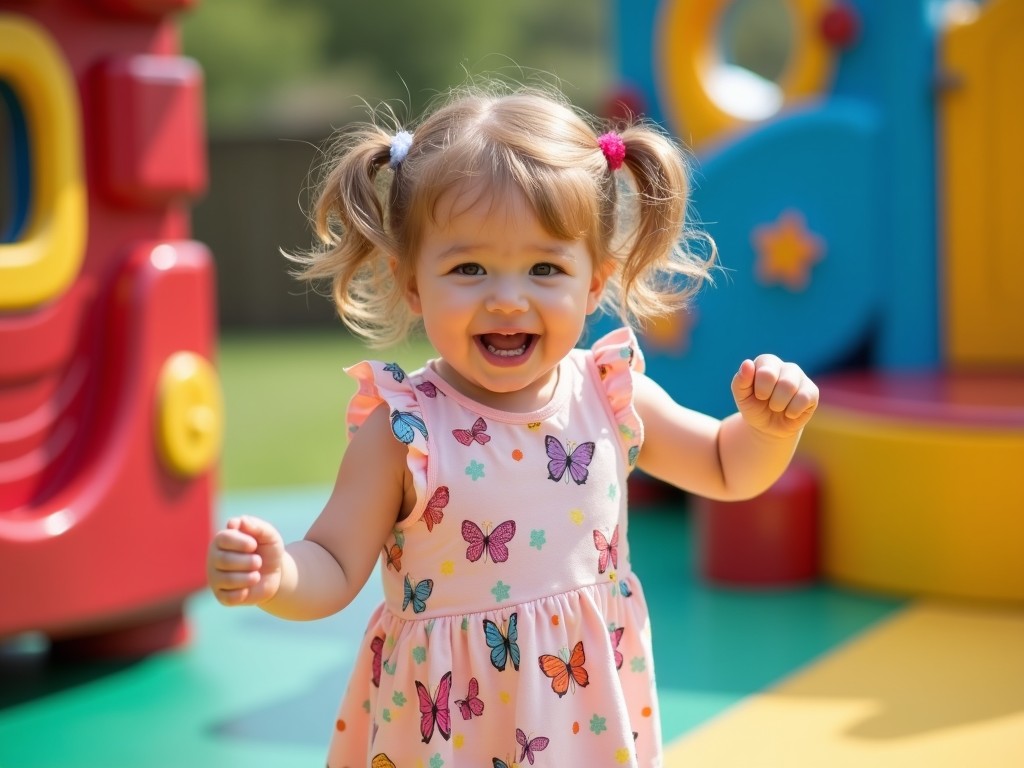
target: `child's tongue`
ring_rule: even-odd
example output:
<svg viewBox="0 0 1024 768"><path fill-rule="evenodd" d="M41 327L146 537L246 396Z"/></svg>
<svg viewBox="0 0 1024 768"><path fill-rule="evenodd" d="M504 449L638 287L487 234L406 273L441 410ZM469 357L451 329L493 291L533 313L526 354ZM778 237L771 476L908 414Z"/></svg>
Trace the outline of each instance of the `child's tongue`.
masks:
<svg viewBox="0 0 1024 768"><path fill-rule="evenodd" d="M485 334L481 337L484 345L499 350L515 350L523 347L527 344L528 338L528 334L524 333L518 333L514 334Z"/></svg>

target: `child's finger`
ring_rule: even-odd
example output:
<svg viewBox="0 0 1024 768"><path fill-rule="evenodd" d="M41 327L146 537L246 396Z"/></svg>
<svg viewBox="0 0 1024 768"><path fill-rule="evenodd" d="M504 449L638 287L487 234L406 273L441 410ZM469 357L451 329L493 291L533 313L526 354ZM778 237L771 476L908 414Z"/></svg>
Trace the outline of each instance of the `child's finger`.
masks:
<svg viewBox="0 0 1024 768"><path fill-rule="evenodd" d="M784 363L781 367L769 400L769 409L776 413L787 412L793 399L799 391L804 378L803 372L797 365L790 363Z"/></svg>
<svg viewBox="0 0 1024 768"><path fill-rule="evenodd" d="M259 545L268 544L272 544L281 540L280 535L274 526L267 522L259 518L248 516L243 516L240 520L239 531L252 537Z"/></svg>
<svg viewBox="0 0 1024 768"><path fill-rule="evenodd" d="M738 402L742 401L752 396L753 392L755 365L752 360L747 359L742 362L733 379L732 384L732 389L734 397Z"/></svg>
<svg viewBox="0 0 1024 768"><path fill-rule="evenodd" d="M229 529L223 529L214 536L213 543L214 548L219 551L229 552L250 553L255 552L258 547L258 541L252 536L239 530Z"/></svg>
<svg viewBox="0 0 1024 768"><path fill-rule="evenodd" d="M803 384L790 401L786 411L786 417L793 419L798 419L802 417L809 416L817 407L819 395L817 387L809 380L805 380Z"/></svg>
<svg viewBox="0 0 1024 768"><path fill-rule="evenodd" d="M213 565L216 570L222 572L258 572L262 565L262 558L258 555L224 550L217 550L213 558Z"/></svg>
<svg viewBox="0 0 1024 768"><path fill-rule="evenodd" d="M222 605L229 606L235 606L244 604L248 601L251 594L251 588L255 583L243 585L245 586L218 588L213 590L214 596Z"/></svg>
<svg viewBox="0 0 1024 768"><path fill-rule="evenodd" d="M250 588L259 582L261 575L257 572L250 572L219 572L214 587L214 591L220 592Z"/></svg>
<svg viewBox="0 0 1024 768"><path fill-rule="evenodd" d="M779 378L782 366L782 361L774 355L760 355L755 359L754 388L754 394L757 399L763 401L769 401L771 397Z"/></svg>

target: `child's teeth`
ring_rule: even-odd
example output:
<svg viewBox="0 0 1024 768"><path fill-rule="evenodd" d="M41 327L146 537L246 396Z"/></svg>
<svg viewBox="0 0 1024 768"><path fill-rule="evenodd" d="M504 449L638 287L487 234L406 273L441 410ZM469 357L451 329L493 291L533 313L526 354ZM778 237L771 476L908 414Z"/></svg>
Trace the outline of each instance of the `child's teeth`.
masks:
<svg viewBox="0 0 1024 768"><path fill-rule="evenodd" d="M522 355L526 349L526 344L518 348L506 350L497 348L492 345L487 345L488 351L493 354L500 356L510 357Z"/></svg>

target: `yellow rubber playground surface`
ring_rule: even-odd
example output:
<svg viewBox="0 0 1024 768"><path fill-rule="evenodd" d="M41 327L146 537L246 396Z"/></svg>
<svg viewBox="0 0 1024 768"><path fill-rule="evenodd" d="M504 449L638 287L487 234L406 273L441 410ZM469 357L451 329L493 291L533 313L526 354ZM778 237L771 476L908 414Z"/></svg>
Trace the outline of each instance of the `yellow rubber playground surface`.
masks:
<svg viewBox="0 0 1024 768"><path fill-rule="evenodd" d="M678 508L637 509L630 522L633 559L650 601L668 768L696 766L791 766L1024 767L1024 606L909 602L818 585L783 591L743 591L709 587L695 571L689 514ZM367 618L381 596L374 579L347 612L318 623L287 623L253 610L227 610L202 593L187 604L194 636L188 646L131 663L56 664L29 638L0 648L0 768L253 768L322 766L330 727ZM328 494L326 487L228 495L219 514L254 513L273 519L286 537L300 536Z"/></svg>
<svg viewBox="0 0 1024 768"><path fill-rule="evenodd" d="M922 603L908 606L780 683L756 694L676 740L668 750L666 766L847 766L898 767L913 766L1024 766L1024 612L935 603Z"/></svg>

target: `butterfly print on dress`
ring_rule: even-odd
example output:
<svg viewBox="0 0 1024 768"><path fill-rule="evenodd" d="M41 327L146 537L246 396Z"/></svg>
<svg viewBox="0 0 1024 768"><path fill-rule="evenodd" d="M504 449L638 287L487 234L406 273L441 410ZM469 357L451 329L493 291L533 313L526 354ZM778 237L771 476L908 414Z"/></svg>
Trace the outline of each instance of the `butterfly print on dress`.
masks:
<svg viewBox="0 0 1024 768"><path fill-rule="evenodd" d="M615 661L616 669L621 669L624 662L623 654L618 650L625 628L623 627L618 627L609 631L610 639L613 651Z"/></svg>
<svg viewBox="0 0 1024 768"><path fill-rule="evenodd" d="M525 732L518 728L516 730L516 739L522 748L522 752L519 760L520 766L526 758L532 766L535 760L534 752L538 752L547 748L550 740L546 737L537 737L532 739L528 739Z"/></svg>
<svg viewBox="0 0 1024 768"><path fill-rule="evenodd" d="M484 703L479 697L479 685L476 677L471 677L469 681L467 695L466 699L457 699L455 703L459 708L464 720L469 720L474 716L481 716L484 710Z"/></svg>
<svg viewBox="0 0 1024 768"><path fill-rule="evenodd" d="M380 636L375 636L371 641L370 646L372 653L372 672L371 679L375 687L379 688L382 666L382 655L384 644L384 638Z"/></svg>
<svg viewBox="0 0 1024 768"><path fill-rule="evenodd" d="M407 445L412 443L415 438L415 431L419 431L425 440L428 438L427 426L420 415L409 412L402 412L395 409L391 415L391 426L394 436L402 443Z"/></svg>
<svg viewBox="0 0 1024 768"><path fill-rule="evenodd" d="M383 548L387 567L392 568L398 572L401 572L401 560L403 553L403 549L399 544L395 543L389 548L385 544Z"/></svg>
<svg viewBox="0 0 1024 768"><path fill-rule="evenodd" d="M406 377L406 375L402 368L396 363L392 362L387 364L383 367L383 371L391 373L396 382L401 383Z"/></svg>
<svg viewBox="0 0 1024 768"><path fill-rule="evenodd" d="M561 699L569 690L571 685L574 691L576 686L585 687L589 685L589 676L583 665L585 661L585 655L583 643L579 640L574 647L567 661L555 655L546 654L539 657L539 666L544 675L552 679L551 688Z"/></svg>
<svg viewBox="0 0 1024 768"><path fill-rule="evenodd" d="M490 441L491 437L485 433L487 426L484 419L480 417L474 423L470 430L460 429L451 430L453 435L459 443L465 446L470 446L474 441L482 445Z"/></svg>
<svg viewBox="0 0 1024 768"><path fill-rule="evenodd" d="M424 381L416 385L416 389L424 393L428 398L436 398L439 393L442 396L446 396L443 391L436 387L436 385L429 381Z"/></svg>
<svg viewBox="0 0 1024 768"><path fill-rule="evenodd" d="M449 488L446 486L440 486L435 490L427 504L422 516L423 521L426 525L429 533L433 531L434 526L442 522L444 513L443 510L448 505L450 498Z"/></svg>
<svg viewBox="0 0 1024 768"><path fill-rule="evenodd" d="M610 558L613 568L617 568L618 543L619 535L619 528L616 524L610 542L600 530L593 530L593 537L595 546L599 553L598 568L598 573L603 574L607 570L607 566Z"/></svg>
<svg viewBox="0 0 1024 768"><path fill-rule="evenodd" d="M567 441L568 451L555 437L548 435L545 439L546 452L549 459L547 466L550 480L558 482L564 477L567 484L570 478L579 486L586 482L589 472L588 468L593 458L595 447L595 442L584 442L572 448L573 443Z"/></svg>
<svg viewBox="0 0 1024 768"><path fill-rule="evenodd" d="M513 667L517 672L520 667L520 649L518 643L518 614L514 612L509 617L507 632L503 634L495 622L489 619L483 619L483 627L486 642L490 649L490 657L492 665L499 671L504 671L510 659Z"/></svg>
<svg viewBox="0 0 1024 768"><path fill-rule="evenodd" d="M494 563L502 563L507 561L509 554L507 546L514 536L516 531L516 525L513 520L504 521L486 535L477 524L469 520L464 520L462 526L462 535L465 541L469 543L466 554L467 559L472 562L477 562L485 553Z"/></svg>
<svg viewBox="0 0 1024 768"><path fill-rule="evenodd" d="M429 743L434 734L435 726L442 737L447 741L451 736L451 717L449 703L452 679L452 672L448 671L442 678L432 699L427 689L419 680L415 681L421 718L420 729L423 743Z"/></svg>
<svg viewBox="0 0 1024 768"><path fill-rule="evenodd" d="M406 610L411 602L414 613L422 613L426 608L426 601L432 593L433 585L433 579L427 579L420 581L414 586L411 581L409 575L407 574L404 581L404 596L402 609Z"/></svg>

